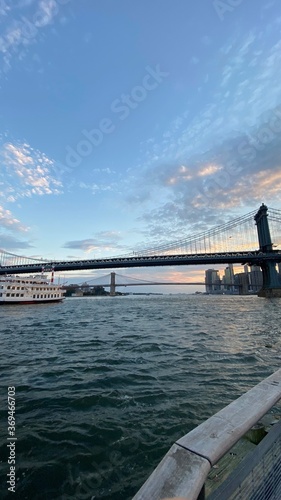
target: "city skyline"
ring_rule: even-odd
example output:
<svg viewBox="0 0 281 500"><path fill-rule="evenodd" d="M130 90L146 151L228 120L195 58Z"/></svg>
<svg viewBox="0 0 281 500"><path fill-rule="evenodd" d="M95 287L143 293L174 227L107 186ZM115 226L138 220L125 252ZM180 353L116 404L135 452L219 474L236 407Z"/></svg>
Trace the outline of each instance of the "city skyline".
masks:
<svg viewBox="0 0 281 500"><path fill-rule="evenodd" d="M220 270L214 269L209 269L205 271L205 287L206 293L214 294L218 294L222 293L227 294L233 294L246 295L250 293L258 293L262 286L263 282L263 277L261 267L254 265L251 266L247 265L241 266L243 271L238 268L234 268L233 264L229 264L224 270L224 274L221 277ZM281 275L281 265L278 263L278 271Z"/></svg>

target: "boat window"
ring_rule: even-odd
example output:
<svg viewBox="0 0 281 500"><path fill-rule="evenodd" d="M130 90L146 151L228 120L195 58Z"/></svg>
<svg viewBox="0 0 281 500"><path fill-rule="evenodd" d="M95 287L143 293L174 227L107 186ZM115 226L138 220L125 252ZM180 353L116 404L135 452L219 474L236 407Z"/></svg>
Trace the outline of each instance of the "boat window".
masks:
<svg viewBox="0 0 281 500"><path fill-rule="evenodd" d="M9 297L10 295L10 293L7 293L6 296Z"/></svg>

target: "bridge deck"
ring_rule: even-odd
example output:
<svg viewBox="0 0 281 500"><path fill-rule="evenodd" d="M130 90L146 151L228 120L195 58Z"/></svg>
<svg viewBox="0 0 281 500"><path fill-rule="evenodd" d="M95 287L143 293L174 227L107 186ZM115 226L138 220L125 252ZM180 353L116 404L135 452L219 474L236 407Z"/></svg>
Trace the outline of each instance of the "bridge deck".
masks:
<svg viewBox="0 0 281 500"><path fill-rule="evenodd" d="M45 271L53 269L57 271L82 270L93 269L111 269L118 268L141 267L171 266L194 265L226 264L240 264L259 265L265 261L281 262L281 250L276 250L271 252L252 251L208 254L193 254L163 255L123 257L73 261L50 261L26 264L17 264L9 266L0 266L0 274L39 273L43 267Z"/></svg>

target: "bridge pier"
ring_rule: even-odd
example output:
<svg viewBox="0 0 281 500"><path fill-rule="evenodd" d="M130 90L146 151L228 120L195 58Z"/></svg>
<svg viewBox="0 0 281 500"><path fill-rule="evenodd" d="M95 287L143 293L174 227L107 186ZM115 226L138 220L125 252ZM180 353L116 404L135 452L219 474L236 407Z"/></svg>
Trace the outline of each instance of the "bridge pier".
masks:
<svg viewBox="0 0 281 500"><path fill-rule="evenodd" d="M261 267L263 275L263 285L261 289L258 293L258 297L271 298L281 298L281 278L276 269L276 264L270 261L261 263Z"/></svg>
<svg viewBox="0 0 281 500"><path fill-rule="evenodd" d="M115 272L111 272L110 279L110 296L115 296L116 294L116 282L115 277L116 279L116 274Z"/></svg>
<svg viewBox="0 0 281 500"><path fill-rule="evenodd" d="M277 298L281 297L281 278L279 274L276 269L276 262L272 261L261 261L260 266L262 270L263 276L263 285L261 289L258 293L258 297L273 298ZM261 252L270 253L274 253L273 248L269 227L268 221L267 214L268 209L266 205L262 204L259 210L255 216L256 226L257 224L258 235L260 247Z"/></svg>
<svg viewBox="0 0 281 500"><path fill-rule="evenodd" d="M262 288L258 293L258 297L265 298L281 298L281 289L264 289Z"/></svg>

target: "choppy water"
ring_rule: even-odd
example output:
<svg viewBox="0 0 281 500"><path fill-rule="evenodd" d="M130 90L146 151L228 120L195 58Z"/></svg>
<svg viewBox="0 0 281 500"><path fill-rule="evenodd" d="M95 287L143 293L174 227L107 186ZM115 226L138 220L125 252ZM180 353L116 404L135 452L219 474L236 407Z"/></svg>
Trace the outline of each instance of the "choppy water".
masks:
<svg viewBox="0 0 281 500"><path fill-rule="evenodd" d="M16 386L16 468L17 488L13 498L26 499L81 499L130 500L175 440L280 367L281 353L280 300L267 300L254 297L204 296L172 296L164 296L66 299L63 304L55 304L24 306L2 306L0 310L0 347L1 377L0 386L1 418L0 455L1 490L0 498L7 498L7 386Z"/></svg>

